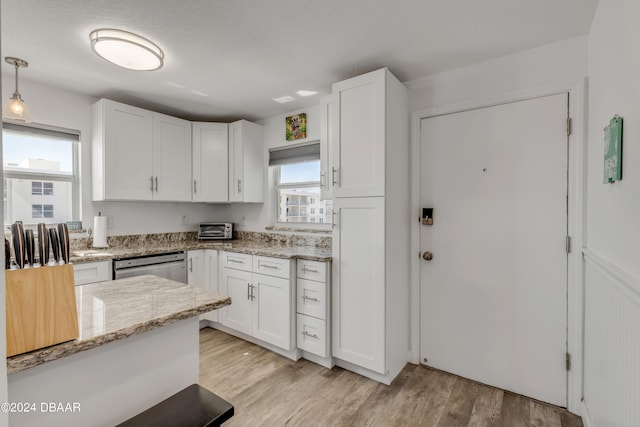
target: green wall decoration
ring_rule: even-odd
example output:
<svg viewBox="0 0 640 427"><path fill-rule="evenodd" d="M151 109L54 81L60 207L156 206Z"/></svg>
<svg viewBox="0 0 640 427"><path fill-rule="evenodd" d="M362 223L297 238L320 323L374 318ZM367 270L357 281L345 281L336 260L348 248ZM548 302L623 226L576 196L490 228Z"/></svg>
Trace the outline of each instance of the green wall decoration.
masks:
<svg viewBox="0 0 640 427"><path fill-rule="evenodd" d="M622 179L622 141L623 121L622 117L615 115L610 121L608 126L604 127L604 183L612 183Z"/></svg>

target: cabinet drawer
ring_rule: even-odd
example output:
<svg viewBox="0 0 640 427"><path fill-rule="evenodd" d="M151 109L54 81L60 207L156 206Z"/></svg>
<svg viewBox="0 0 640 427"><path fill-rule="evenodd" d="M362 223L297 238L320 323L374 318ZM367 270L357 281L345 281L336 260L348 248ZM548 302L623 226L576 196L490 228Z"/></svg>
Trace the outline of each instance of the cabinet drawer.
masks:
<svg viewBox="0 0 640 427"><path fill-rule="evenodd" d="M326 282L326 277L327 263L323 262L314 261L299 259L297 262L297 277L300 278L322 282Z"/></svg>
<svg viewBox="0 0 640 427"><path fill-rule="evenodd" d="M95 262L76 264L73 265L75 285L81 285L103 281L108 281L112 280L112 274L111 261L101 261L99 262Z"/></svg>
<svg viewBox="0 0 640 427"><path fill-rule="evenodd" d="M252 271L252 255L248 254L237 253L221 251L220 254L220 266L233 269L245 271Z"/></svg>
<svg viewBox="0 0 640 427"><path fill-rule="evenodd" d="M326 285L323 283L301 279L297 279L297 312L303 314L326 320L326 308L327 306Z"/></svg>
<svg viewBox="0 0 640 427"><path fill-rule="evenodd" d="M304 350L322 357L328 357L328 351L326 329L326 321L317 319L309 316L298 314L297 317L297 347L302 350Z"/></svg>
<svg viewBox="0 0 640 427"><path fill-rule="evenodd" d="M290 261L287 259L283 259L259 256L253 256L253 272L266 275L288 279L290 278Z"/></svg>

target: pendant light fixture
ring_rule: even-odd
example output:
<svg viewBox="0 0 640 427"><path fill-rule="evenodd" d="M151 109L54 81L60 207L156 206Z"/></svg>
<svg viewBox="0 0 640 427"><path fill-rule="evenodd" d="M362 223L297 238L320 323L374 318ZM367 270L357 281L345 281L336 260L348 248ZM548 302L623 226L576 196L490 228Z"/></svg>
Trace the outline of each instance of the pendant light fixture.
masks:
<svg viewBox="0 0 640 427"><path fill-rule="evenodd" d="M90 33L91 46L94 52L104 59L118 66L132 70L148 71L160 69L163 65L164 53L156 44L145 38L131 32L115 29L98 29Z"/></svg>
<svg viewBox="0 0 640 427"><path fill-rule="evenodd" d="M27 123L31 121L31 117L29 109L19 93L18 80L18 71L19 67L28 67L28 63L21 59L13 57L5 57L5 61L10 64L15 66L15 91L8 101L4 104L3 111L3 118L9 120Z"/></svg>

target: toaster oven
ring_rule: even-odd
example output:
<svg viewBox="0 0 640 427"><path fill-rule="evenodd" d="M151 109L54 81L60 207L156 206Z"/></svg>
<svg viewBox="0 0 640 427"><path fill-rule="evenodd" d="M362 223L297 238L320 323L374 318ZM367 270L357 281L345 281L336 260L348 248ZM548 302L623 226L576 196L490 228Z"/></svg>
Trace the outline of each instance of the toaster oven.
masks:
<svg viewBox="0 0 640 427"><path fill-rule="evenodd" d="M198 240L228 240L233 239L233 223L213 222L209 222L207 223L200 223L198 226Z"/></svg>

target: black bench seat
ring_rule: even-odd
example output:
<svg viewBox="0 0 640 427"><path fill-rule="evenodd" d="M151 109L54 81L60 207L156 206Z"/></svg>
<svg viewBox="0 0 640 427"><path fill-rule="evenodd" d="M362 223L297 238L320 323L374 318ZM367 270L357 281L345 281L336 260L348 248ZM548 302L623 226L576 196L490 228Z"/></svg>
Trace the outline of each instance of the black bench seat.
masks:
<svg viewBox="0 0 640 427"><path fill-rule="evenodd" d="M152 407L119 425L119 427L142 427L155 426L178 427L212 427L219 426L234 415L234 408L231 404L205 388L197 384L192 384Z"/></svg>

